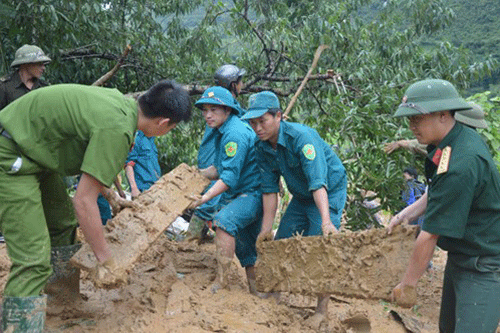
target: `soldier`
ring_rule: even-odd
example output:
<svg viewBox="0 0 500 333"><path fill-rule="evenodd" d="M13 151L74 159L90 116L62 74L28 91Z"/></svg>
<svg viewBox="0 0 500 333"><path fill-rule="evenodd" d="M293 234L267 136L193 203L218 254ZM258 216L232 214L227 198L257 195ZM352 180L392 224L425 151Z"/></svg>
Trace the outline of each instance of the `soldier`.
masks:
<svg viewBox="0 0 500 333"><path fill-rule="evenodd" d="M10 66L16 70L12 74L4 76L0 80L0 110L16 99L33 90L48 85L48 84L40 79L45 70L45 66L52 60L47 56L46 56L42 49L34 45L24 45L16 51L14 60Z"/></svg>
<svg viewBox="0 0 500 333"><path fill-rule="evenodd" d="M245 268L250 292L256 295L254 266L257 256L255 244L260 228L260 223L262 215L262 197L259 184L259 172L257 166L254 148L255 136L251 128L237 117L238 111L234 106L234 98L228 90L219 86L208 88L195 104L202 112L207 124L216 134L215 158L214 165L200 171L210 179L216 181L212 187L192 204L192 208L199 206L220 195L213 222L216 232L215 238L218 269L217 277L212 289L212 293L227 286L229 269L235 252L241 264Z"/></svg>
<svg viewBox="0 0 500 333"><path fill-rule="evenodd" d="M225 88L231 92L233 99L232 107L237 111L237 116L240 117L244 114L244 110L236 99L239 95L243 85L242 78L246 72L246 69L241 69L234 65L230 64L226 64L218 68L214 76L215 85ZM219 197L214 198L196 209L191 218L186 237L187 240L203 240L206 236L208 230L206 226L208 221L212 221L218 201ZM215 136L217 135L215 130L206 125L204 135L198 153L198 169L205 169L213 165L216 148ZM213 181L207 189L208 190L214 183Z"/></svg>
<svg viewBox="0 0 500 333"><path fill-rule="evenodd" d="M263 215L262 226L259 238L264 239L269 238L278 205L279 180L282 175L293 197L282 218L274 239L288 238L298 233L305 236L326 235L330 233L336 233L340 226L340 222L346 198L347 179L345 169L340 160L330 147L318 134L315 130L299 124L283 121L279 101L276 95L268 90L249 96L249 109L242 119L247 119L260 140L256 142L256 150L257 160L261 174L261 186L263 193ZM310 318L310 326L317 328L327 320L329 294L318 295L318 301L315 315Z"/></svg>
<svg viewBox="0 0 500 333"><path fill-rule="evenodd" d="M390 233L393 227L401 223L406 224L421 218L423 222L423 215L427 206L427 192L425 192L422 197L392 217L388 227ZM471 105L472 109L458 112L455 113L455 120L473 129L482 128L488 128L488 124L485 120L485 115L481 107L477 104L472 102L467 102ZM399 148L404 148L416 153L427 155L426 145L418 143L418 140L414 139L412 140L402 140L389 143L384 146L387 155Z"/></svg>
<svg viewBox="0 0 500 333"><path fill-rule="evenodd" d="M472 102L469 102L472 108L469 110L455 113L455 119L459 122L472 128L488 128L488 125L485 120L485 115L480 105ZM388 154L390 154L396 150L402 148L410 151L413 153L417 153L422 155L427 156L426 145L422 145L418 143L418 140L415 139L411 140L400 140L384 144L384 151Z"/></svg>
<svg viewBox="0 0 500 333"><path fill-rule="evenodd" d="M188 94L183 88L171 81L160 81L137 99L126 98L115 89L69 84L55 85L36 90L16 100L0 112L0 226L3 230L9 256L12 263L8 280L3 293L2 331L22 332L27 331L42 332L44 323L46 298L42 293L47 280L51 276L50 253L51 246L63 246L75 243L76 223L71 219L59 219L74 211L84 235L99 262L94 273L100 282L114 277L123 278L121 271L117 269L104 235L97 205L97 196L109 187L123 166L134 139L134 131L141 130L148 136L164 135L176 126L178 122L189 119L190 105ZM72 202L64 189L56 188L52 184L63 175L72 175L83 173Z"/></svg>
<svg viewBox="0 0 500 333"><path fill-rule="evenodd" d="M415 286L430 262L436 245L447 251L448 255L444 277L439 325L441 332L495 332L500 318L500 204L500 176L487 146L476 131L457 122L454 117L454 113L472 109L470 105L461 98L452 84L444 80L431 79L417 82L408 88L395 114L396 117L409 117L410 128L420 144L428 145L425 170L429 185L427 206L424 223L415 245L408 267L402 280L393 290L393 297L399 305L412 306L416 301Z"/></svg>

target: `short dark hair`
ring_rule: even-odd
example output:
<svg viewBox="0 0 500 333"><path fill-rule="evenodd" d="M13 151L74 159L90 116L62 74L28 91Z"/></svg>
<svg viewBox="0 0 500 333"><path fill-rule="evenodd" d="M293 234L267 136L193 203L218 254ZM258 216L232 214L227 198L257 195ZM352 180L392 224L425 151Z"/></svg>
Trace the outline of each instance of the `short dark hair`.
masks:
<svg viewBox="0 0 500 333"><path fill-rule="evenodd" d="M266 111L269 113L273 116L274 116L278 113L276 112L280 112L283 111L279 108L270 108Z"/></svg>
<svg viewBox="0 0 500 333"><path fill-rule="evenodd" d="M406 167L403 171L403 173L406 173L413 177L415 179L419 178L418 177L418 173L415 168L414 168L410 166Z"/></svg>
<svg viewBox="0 0 500 333"><path fill-rule="evenodd" d="M189 120L191 116L191 104L188 92L183 87L172 80L163 80L153 85L147 92L146 92L138 98L139 105L145 117L150 118L160 117L169 118L172 123L177 123Z"/></svg>

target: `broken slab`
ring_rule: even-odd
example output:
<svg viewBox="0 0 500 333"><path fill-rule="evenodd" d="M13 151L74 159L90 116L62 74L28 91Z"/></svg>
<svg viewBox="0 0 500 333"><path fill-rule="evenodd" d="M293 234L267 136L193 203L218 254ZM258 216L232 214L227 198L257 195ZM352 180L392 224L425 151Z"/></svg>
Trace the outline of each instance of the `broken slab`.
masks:
<svg viewBox="0 0 500 333"><path fill-rule="evenodd" d="M305 294L328 293L360 298L384 299L389 301L392 290L401 280L405 271L415 243L416 227L410 226L397 226L389 236L386 229L374 229L355 232L347 231L326 237L320 236L308 237L296 236L292 238L273 241L263 241L257 243L258 258L255 266L257 287L259 292L275 292L279 291Z"/></svg>
<svg viewBox="0 0 500 333"><path fill-rule="evenodd" d="M192 201L191 196L200 194L209 183L208 179L200 174L197 169L186 164L182 164L163 176L148 190L140 194L135 200L139 205L138 209L126 208L120 212L104 227L105 237L117 266L126 270L130 270L135 262L139 259L142 254L175 220L189 205ZM88 244L84 244L80 250L71 258L70 262L77 267L88 271L93 269L97 262L93 252Z"/></svg>

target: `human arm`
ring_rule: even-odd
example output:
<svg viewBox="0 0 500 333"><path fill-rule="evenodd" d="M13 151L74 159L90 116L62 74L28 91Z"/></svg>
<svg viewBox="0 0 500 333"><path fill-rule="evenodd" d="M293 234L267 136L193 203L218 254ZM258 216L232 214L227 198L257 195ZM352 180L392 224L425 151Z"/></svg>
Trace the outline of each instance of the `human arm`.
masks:
<svg viewBox="0 0 500 333"><path fill-rule="evenodd" d="M115 186L117 190L120 197L122 198L126 198L126 196L125 192L124 192L118 177L116 177L114 183Z"/></svg>
<svg viewBox="0 0 500 333"><path fill-rule="evenodd" d="M131 194L132 198L134 198L140 195L140 190L139 190L135 180L134 166L133 163L127 163L125 167L125 173L130 186Z"/></svg>
<svg viewBox="0 0 500 333"><path fill-rule="evenodd" d="M97 204L97 198L99 193L105 188L98 180L86 173L83 173L74 196L73 199L76 215L87 242L91 247L98 261L102 263L111 258L111 253L104 236L99 210Z"/></svg>
<svg viewBox="0 0 500 333"><path fill-rule="evenodd" d="M213 198L221 194L229 189L229 188L223 181L219 179L215 183L208 191L201 196L195 197L193 202L189 205L189 208L193 209L209 201Z"/></svg>
<svg viewBox="0 0 500 333"><path fill-rule="evenodd" d="M416 294L414 291L419 278L423 275L427 268L430 261L431 261L439 236L437 235L431 234L425 231L421 231L415 243L415 246L408 265L407 269L403 278L401 281L393 290L392 298L397 302L403 306L412 307L416 301ZM407 299L408 295L405 295L405 292L411 291L414 295L414 299Z"/></svg>
<svg viewBox="0 0 500 333"><path fill-rule="evenodd" d="M263 205L263 216L262 221L261 230L258 236L258 239L268 238L270 233L272 232L272 228L276 214L278 205L278 193L265 193L262 195Z"/></svg>
<svg viewBox="0 0 500 333"><path fill-rule="evenodd" d="M199 170L202 175L211 180L216 180L220 177L219 176L217 169L212 165L204 169L201 169Z"/></svg>
<svg viewBox="0 0 500 333"><path fill-rule="evenodd" d="M320 213L322 223L321 227L322 229L323 235L327 235L331 233L337 233L338 231L332 223L330 216L329 203L328 199L328 195L325 187L320 187L322 188L316 190L312 192L314 201Z"/></svg>
<svg viewBox="0 0 500 333"><path fill-rule="evenodd" d="M415 220L425 213L427 205L428 195L426 191L419 199L412 204L408 206L400 212L391 218L388 228L388 234L392 233L393 228L398 225L402 223L407 223Z"/></svg>
<svg viewBox="0 0 500 333"><path fill-rule="evenodd" d="M384 146L384 150L386 154L390 154L396 150L400 148L402 148L411 151L411 152L420 154L424 155L428 154L425 148L427 146L417 143L419 142L415 139L411 140L401 140L388 143L387 142Z"/></svg>

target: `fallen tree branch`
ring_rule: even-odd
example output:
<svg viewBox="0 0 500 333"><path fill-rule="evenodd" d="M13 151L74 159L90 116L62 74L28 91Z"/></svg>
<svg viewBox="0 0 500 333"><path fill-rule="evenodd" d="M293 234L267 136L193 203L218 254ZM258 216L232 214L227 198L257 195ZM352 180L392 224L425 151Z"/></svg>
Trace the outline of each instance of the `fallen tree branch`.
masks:
<svg viewBox="0 0 500 333"><path fill-rule="evenodd" d="M286 119L288 114L295 103L298 97L302 91L313 71L316 67L319 60L319 58L323 50L329 47L328 45L320 45L317 49L314 56L313 62L302 82L298 89L290 101L284 113L283 114L284 119Z"/></svg>
<svg viewBox="0 0 500 333"><path fill-rule="evenodd" d="M127 45L118 61L113 68L92 84L94 86L101 86L114 75L123 64L125 59L128 55L132 48L131 45Z"/></svg>

